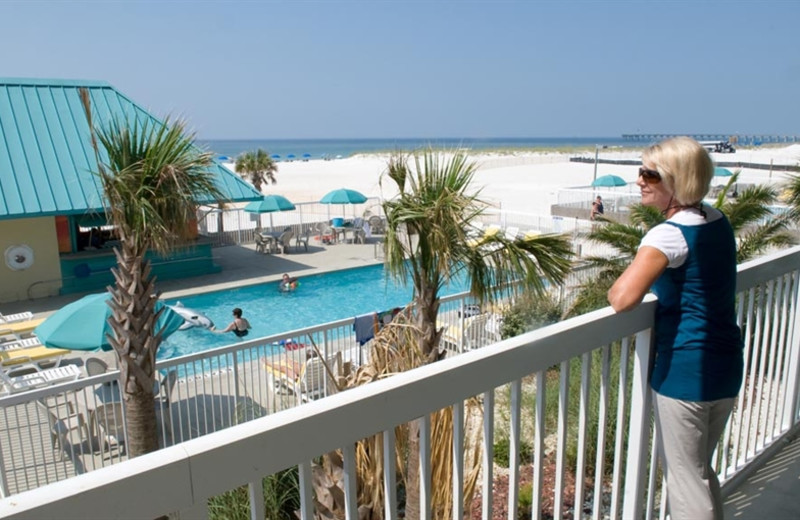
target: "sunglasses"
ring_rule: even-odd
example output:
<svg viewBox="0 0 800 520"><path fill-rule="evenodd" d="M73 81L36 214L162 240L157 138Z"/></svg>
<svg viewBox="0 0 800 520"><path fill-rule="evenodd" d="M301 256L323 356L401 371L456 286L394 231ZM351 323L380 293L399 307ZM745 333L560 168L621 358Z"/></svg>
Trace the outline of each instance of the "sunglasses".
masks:
<svg viewBox="0 0 800 520"><path fill-rule="evenodd" d="M639 170L639 177L642 177L646 184L657 184L661 182L662 178L658 171L645 168L641 167Z"/></svg>

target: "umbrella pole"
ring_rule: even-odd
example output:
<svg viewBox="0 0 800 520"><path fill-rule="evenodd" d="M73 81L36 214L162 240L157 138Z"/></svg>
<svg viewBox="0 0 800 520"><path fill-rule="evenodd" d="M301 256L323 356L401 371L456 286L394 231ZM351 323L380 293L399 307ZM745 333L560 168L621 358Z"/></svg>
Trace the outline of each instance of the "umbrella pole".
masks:
<svg viewBox="0 0 800 520"><path fill-rule="evenodd" d="M273 216L271 212L269 215L270 219L270 232L274 232L273 220Z"/></svg>

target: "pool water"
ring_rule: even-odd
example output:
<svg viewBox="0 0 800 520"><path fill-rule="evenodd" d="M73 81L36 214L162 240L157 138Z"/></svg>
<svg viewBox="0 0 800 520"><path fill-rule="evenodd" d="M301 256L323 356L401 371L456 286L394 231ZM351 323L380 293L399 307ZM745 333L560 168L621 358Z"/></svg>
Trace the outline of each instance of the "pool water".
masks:
<svg viewBox="0 0 800 520"><path fill-rule="evenodd" d="M385 277L382 264L371 266L300 277L298 286L293 292L279 292L279 281L264 284L208 293L166 301L170 305L179 301L186 307L194 309L207 315L220 330L226 328L233 320L232 309L239 306L243 311L243 316L250 322L252 329L246 338L237 338L233 333L217 334L201 328L192 328L174 333L160 346L158 359L167 359L234 343L356 316L371 312L378 312L406 305L412 298L412 285L404 287ZM467 290L466 280L462 279L454 282L440 292L440 296L459 293Z"/></svg>

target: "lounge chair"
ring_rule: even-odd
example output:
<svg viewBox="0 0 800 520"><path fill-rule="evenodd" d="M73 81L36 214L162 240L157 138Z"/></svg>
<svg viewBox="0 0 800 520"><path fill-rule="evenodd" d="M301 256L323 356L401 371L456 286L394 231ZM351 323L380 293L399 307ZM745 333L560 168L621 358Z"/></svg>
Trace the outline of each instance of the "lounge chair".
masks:
<svg viewBox="0 0 800 520"><path fill-rule="evenodd" d="M23 349L35 347L42 345L41 341L37 336L34 336L21 339L16 339L0 343L0 351L5 351L19 349Z"/></svg>
<svg viewBox="0 0 800 520"><path fill-rule="evenodd" d="M508 240L512 241L516 240L517 236L519 233L519 228L517 227L507 227L505 230L505 236Z"/></svg>
<svg viewBox="0 0 800 520"><path fill-rule="evenodd" d="M3 390L8 393L12 394L31 390L56 384L75 380L79 378L81 373L78 367L74 365L68 365L60 367L53 368L18 376L12 377L0 370L0 380L3 384Z"/></svg>
<svg viewBox="0 0 800 520"><path fill-rule="evenodd" d="M18 338L24 335L32 333L36 327L45 321L45 318L39 318L30 320L13 322L11 323L0 323L0 336L7 335L11 335Z"/></svg>
<svg viewBox="0 0 800 520"><path fill-rule="evenodd" d="M83 415L79 412L75 412L71 402L67 402L67 415L62 417L61 413L57 416L46 404L38 400L36 402L37 407L47 419L53 448L59 454L59 460L63 460L64 451L66 450L66 446L70 444L69 437L71 431L78 431L81 441L85 439L91 444L91 438L88 427Z"/></svg>
<svg viewBox="0 0 800 520"><path fill-rule="evenodd" d="M41 370L45 367L58 367L63 356L70 353L68 349L49 348L41 344L28 348L17 348L0 351L0 364L5 371L18 371L24 367L29 367L37 370Z"/></svg>
<svg viewBox="0 0 800 520"><path fill-rule="evenodd" d="M32 312L27 311L22 313L10 314L5 315L0 312L0 324L10 323L31 320L34 316Z"/></svg>
<svg viewBox="0 0 800 520"><path fill-rule="evenodd" d="M304 402L328 395L336 392L336 386L330 377L323 361L318 357L312 357L302 364L290 360L282 359L278 361L264 360L264 366L267 372L268 380L274 388L285 388L301 398ZM335 372L340 363L341 355L337 354L327 359L328 369Z"/></svg>
<svg viewBox="0 0 800 520"><path fill-rule="evenodd" d="M303 235L297 235L295 245L296 250L299 250L301 243L304 247L306 252L308 251L308 244L310 236L311 231L310 228L305 231Z"/></svg>
<svg viewBox="0 0 800 520"><path fill-rule="evenodd" d="M457 351L460 345L463 352L476 349L493 343L499 341L498 335L493 332L488 332L486 329L487 322L490 318L490 314L485 313L475 316L465 318L464 327L464 333L462 338L461 329L458 325L448 327L443 333L442 340L453 345Z"/></svg>

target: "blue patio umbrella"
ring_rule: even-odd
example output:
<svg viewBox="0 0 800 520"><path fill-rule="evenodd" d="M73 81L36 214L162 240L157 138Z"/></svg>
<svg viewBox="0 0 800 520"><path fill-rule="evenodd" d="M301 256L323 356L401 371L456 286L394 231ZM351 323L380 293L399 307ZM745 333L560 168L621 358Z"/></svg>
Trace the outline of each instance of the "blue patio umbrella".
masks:
<svg viewBox="0 0 800 520"><path fill-rule="evenodd" d="M231 159L227 156L226 156L222 155L224 156L219 156L218 159L220 161L228 161Z"/></svg>
<svg viewBox="0 0 800 520"><path fill-rule="evenodd" d="M281 158L282 157L278 154L272 154L271 157L272 159L276 159L276 160Z"/></svg>
<svg viewBox="0 0 800 520"><path fill-rule="evenodd" d="M288 154L287 157L288 159L293 160L296 156L293 154Z"/></svg>
<svg viewBox="0 0 800 520"><path fill-rule="evenodd" d="M272 194L264 196L261 200L250 202L243 208L245 212L261 214L264 213L270 213L270 227L273 228L273 222L271 212L290 211L295 209L295 205L283 196Z"/></svg>
<svg viewBox="0 0 800 520"><path fill-rule="evenodd" d="M67 305L53 314L37 327L34 332L46 347L90 351L100 349L108 351L112 349L107 336L113 335L113 331L108 322L112 310L107 303L111 296L108 292L89 295ZM156 311L164 308L156 323L157 331L162 331L162 337L166 338L180 328L185 322L184 318L159 300L155 306Z"/></svg>
<svg viewBox="0 0 800 520"><path fill-rule="evenodd" d="M728 177L733 175L733 174L729 169L721 167L715 167L714 170L714 176L724 177Z"/></svg>
<svg viewBox="0 0 800 520"><path fill-rule="evenodd" d="M312 156L312 155L308 153L305 153L301 156L305 159L311 158Z"/></svg>
<svg viewBox="0 0 800 520"><path fill-rule="evenodd" d="M357 191L344 188L334 190L326 194L320 201L320 203L327 204L360 204L366 202L367 197Z"/></svg>
<svg viewBox="0 0 800 520"><path fill-rule="evenodd" d="M249 202L243 209L247 212L260 214L263 213L295 210L295 205L283 196L271 194L264 196L261 200Z"/></svg>
<svg viewBox="0 0 800 520"><path fill-rule="evenodd" d="M344 217L344 204L360 204L366 202L367 197L357 191L344 188L340 189L334 190L326 194L319 202L323 204L342 204L342 214Z"/></svg>
<svg viewBox="0 0 800 520"><path fill-rule="evenodd" d="M627 181L618 176L614 175L605 175L595 179L591 184L592 187L616 187L623 186L627 185Z"/></svg>

